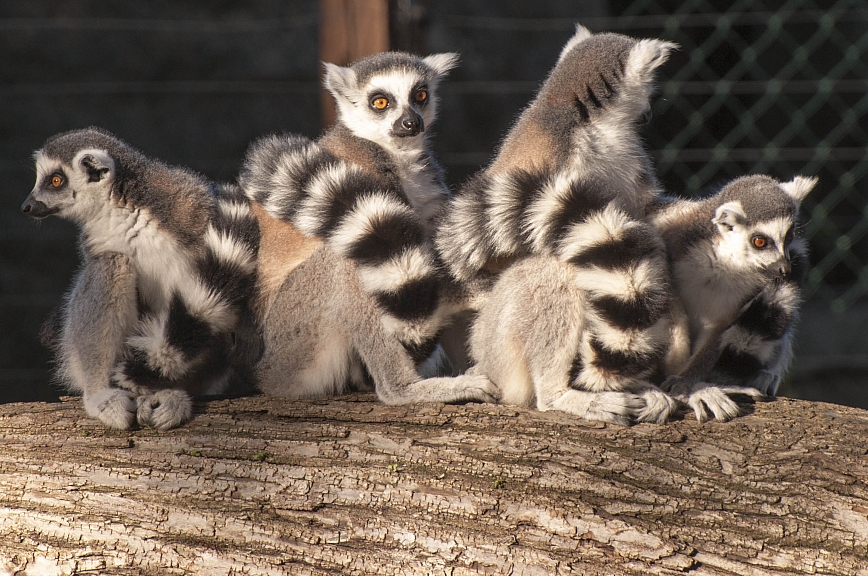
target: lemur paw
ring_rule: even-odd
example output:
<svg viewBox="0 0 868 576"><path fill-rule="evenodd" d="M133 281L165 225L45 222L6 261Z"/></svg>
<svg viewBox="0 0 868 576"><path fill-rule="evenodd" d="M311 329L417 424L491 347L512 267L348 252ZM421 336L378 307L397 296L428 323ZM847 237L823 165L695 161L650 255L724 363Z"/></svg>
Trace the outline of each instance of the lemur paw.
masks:
<svg viewBox="0 0 868 576"><path fill-rule="evenodd" d="M186 391L174 389L164 389L151 394L139 396L136 400L138 405L137 418L140 425L145 426L150 426L158 430L163 431L179 426L189 420L192 415L192 400Z"/></svg>
<svg viewBox="0 0 868 576"><path fill-rule="evenodd" d="M128 391L116 388L106 388L97 392L84 394L84 407L87 414L98 419L108 427L124 430L131 428L135 421L136 411L136 403L132 394Z"/></svg>
<svg viewBox="0 0 868 576"><path fill-rule="evenodd" d="M638 395L622 392L593 392L573 390L569 390L551 404L551 408L571 413L591 421L598 421L611 423L623 426L629 426L646 404Z"/></svg>
<svg viewBox="0 0 868 576"><path fill-rule="evenodd" d="M649 389L641 392L640 395L645 404L639 413L636 418L638 422L646 422L660 424L666 423L677 408L677 401L662 391L661 390Z"/></svg>
<svg viewBox="0 0 868 576"><path fill-rule="evenodd" d="M433 402L454 403L481 402L496 403L500 397L500 390L485 375L471 375L466 374L454 377L445 377L424 379L415 382L404 388L390 388L377 386L377 393L381 401L388 404L401 404L415 402Z"/></svg>
<svg viewBox="0 0 868 576"><path fill-rule="evenodd" d="M496 403L500 400L501 392L499 388L485 375L463 375L443 379L460 382L460 387L457 391L460 397L456 402L475 402Z"/></svg>
<svg viewBox="0 0 868 576"><path fill-rule="evenodd" d="M729 397L729 394L741 394L750 396L756 399L762 398L763 394L755 388L734 386L720 387L710 385L693 392L687 397L687 404L695 413L697 420L701 423L713 418L718 421L723 422L731 420L739 415L739 405Z"/></svg>
<svg viewBox="0 0 868 576"><path fill-rule="evenodd" d="M748 382L749 386L758 390L763 395L771 397L775 396L780 380L779 375L773 373L765 370L760 370L754 378ZM739 392L742 393L749 394L749 392Z"/></svg>

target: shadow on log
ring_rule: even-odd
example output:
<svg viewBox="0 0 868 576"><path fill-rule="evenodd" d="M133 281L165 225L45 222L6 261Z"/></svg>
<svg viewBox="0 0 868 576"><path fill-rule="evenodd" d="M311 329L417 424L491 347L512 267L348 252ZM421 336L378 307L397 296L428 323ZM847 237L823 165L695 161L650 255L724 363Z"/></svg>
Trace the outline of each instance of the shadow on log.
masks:
<svg viewBox="0 0 868 576"><path fill-rule="evenodd" d="M385 406L366 394L321 401L301 402L259 397L201 403L192 423L166 433L108 431L84 415L78 398L55 404L9 404L0 408L0 574L541 574L669 574L716 575L813 574L868 575L868 412L846 407L785 399L749 406L753 413L729 423L698 424L691 416L664 426L644 424L626 428L584 423L564 414L482 404Z"/></svg>

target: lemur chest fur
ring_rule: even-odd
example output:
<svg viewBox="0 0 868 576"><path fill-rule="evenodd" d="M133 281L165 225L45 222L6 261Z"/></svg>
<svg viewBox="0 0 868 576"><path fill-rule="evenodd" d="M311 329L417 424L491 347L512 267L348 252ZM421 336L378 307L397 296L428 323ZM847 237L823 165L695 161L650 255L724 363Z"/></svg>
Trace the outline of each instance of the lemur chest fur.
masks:
<svg viewBox="0 0 868 576"><path fill-rule="evenodd" d="M443 206L447 196L447 191L438 183L434 172L425 160L425 154L418 150L404 151L398 150L390 154L395 165L398 178L405 195L416 213L422 221L428 233L433 233L434 220Z"/></svg>
<svg viewBox="0 0 868 576"><path fill-rule="evenodd" d="M129 256L136 270L136 284L143 302L150 308L157 310L167 306L171 292L184 286L192 276L192 257L194 251L181 247L176 239L161 227L159 223L147 209L106 205L96 216L87 222L84 229L88 249L94 254L116 252Z"/></svg>
<svg viewBox="0 0 868 576"><path fill-rule="evenodd" d="M714 252L710 245L703 245L692 248L684 257L673 264L672 270L681 299L691 320L690 325L692 339L702 339L706 332L724 323L728 324L735 320L734 316L741 307L760 287L754 276L744 274L734 270L724 262L715 257Z"/></svg>

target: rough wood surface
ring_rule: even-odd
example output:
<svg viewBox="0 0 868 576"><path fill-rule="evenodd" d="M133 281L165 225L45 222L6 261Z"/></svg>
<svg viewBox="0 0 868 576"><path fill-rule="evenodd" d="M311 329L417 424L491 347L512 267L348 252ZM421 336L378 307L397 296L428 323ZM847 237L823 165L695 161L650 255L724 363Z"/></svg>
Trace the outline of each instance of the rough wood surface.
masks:
<svg viewBox="0 0 868 576"><path fill-rule="evenodd" d="M868 411L785 399L748 407L752 413L729 423L698 424L691 416L664 426L646 425L625 428L585 423L565 415L481 404L384 406L365 394L324 401L299 402L260 397L202 403L193 422L169 433L107 431L85 415L77 398L57 404L11 404L0 408L0 574L660 574L729 575L802 574L868 575Z"/></svg>

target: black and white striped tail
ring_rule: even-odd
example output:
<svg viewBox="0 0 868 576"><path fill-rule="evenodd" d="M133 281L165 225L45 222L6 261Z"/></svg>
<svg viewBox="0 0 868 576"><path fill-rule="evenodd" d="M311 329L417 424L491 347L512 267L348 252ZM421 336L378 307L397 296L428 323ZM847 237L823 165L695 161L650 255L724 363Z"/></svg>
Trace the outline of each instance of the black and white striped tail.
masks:
<svg viewBox="0 0 868 576"><path fill-rule="evenodd" d="M545 177L521 171L492 176L482 174L471 180L454 200L437 237L437 245L454 278L465 282L477 276L489 260L526 254L551 255L576 267L576 278L586 294L589 307L589 326L573 364L573 384L587 390L606 390L622 388L625 381L645 380L656 370L668 339L669 322L670 282L665 247L659 235L651 226L635 220L622 209L618 191L609 189L606 183L592 178L579 178L567 173Z"/></svg>
<svg viewBox="0 0 868 576"><path fill-rule="evenodd" d="M174 288L167 311L141 319L136 333L128 339L128 356L115 370L114 378L121 387L133 389L137 386L156 388L175 388L188 381L215 381L225 372L230 361L233 330L247 311L256 281L256 259L260 241L258 224L251 212L249 201L237 186L225 185L214 190L215 204L204 239L204 248L193 264L194 273L184 285Z"/></svg>
<svg viewBox="0 0 868 576"><path fill-rule="evenodd" d="M261 204L270 216L290 223L307 236L322 238L331 249L356 263L363 289L374 298L383 311L383 323L402 343L418 364L432 357L445 315L440 303L441 293L437 259L423 225L401 190L389 185L357 167L342 161L310 140L299 136L286 135L266 137L253 144L241 169L240 182L249 198Z"/></svg>

